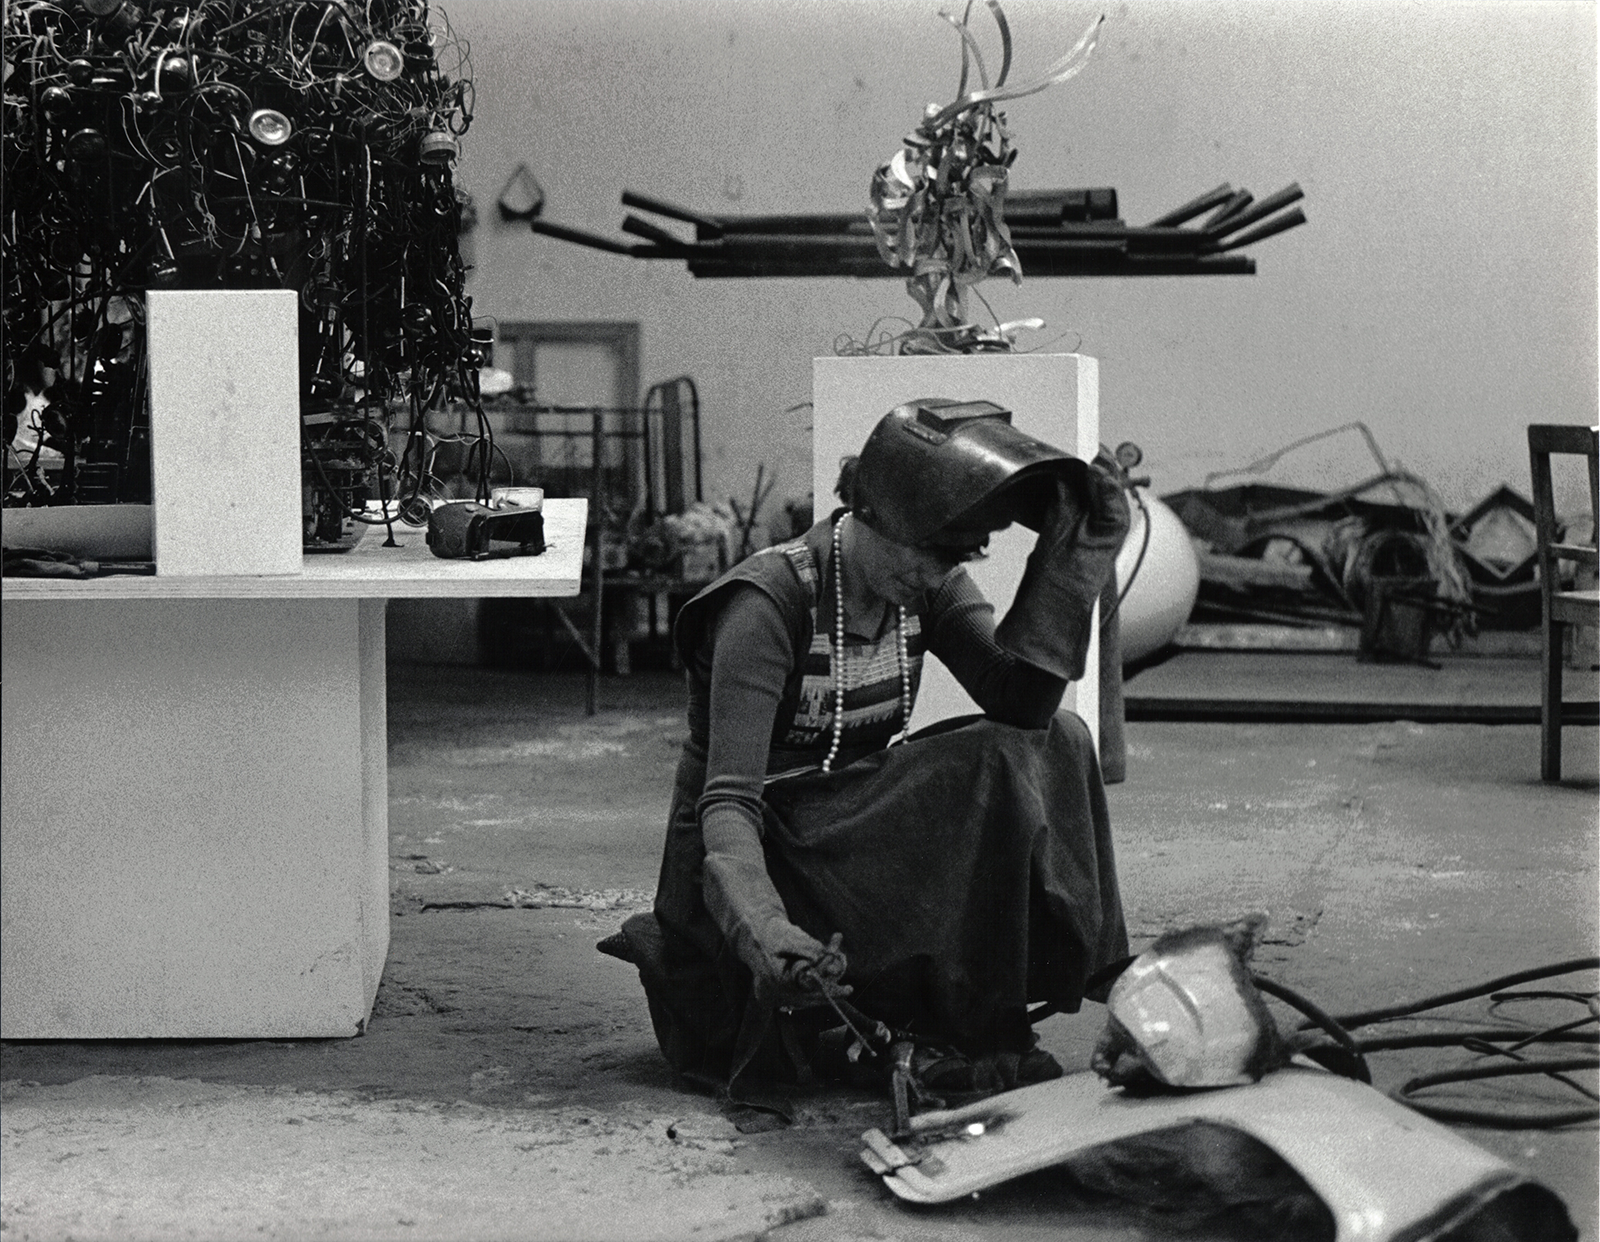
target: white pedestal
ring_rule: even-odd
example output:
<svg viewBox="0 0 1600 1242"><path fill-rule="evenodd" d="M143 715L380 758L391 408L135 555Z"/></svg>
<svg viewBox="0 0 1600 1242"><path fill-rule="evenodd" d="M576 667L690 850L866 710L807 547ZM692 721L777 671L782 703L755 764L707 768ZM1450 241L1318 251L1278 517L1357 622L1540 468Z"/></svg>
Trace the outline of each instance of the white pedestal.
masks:
<svg viewBox="0 0 1600 1242"><path fill-rule="evenodd" d="M838 503L834 493L841 458L858 453L877 421L893 407L909 400L927 397L992 401L1013 411L1013 426L1089 461L1099 449L1098 364L1095 358L1068 354L983 354L979 355L815 358L813 377L813 483L816 513L822 514ZM992 537L987 560L970 567L974 578L1001 618L1012 600L1035 536L1031 531L1015 526ZM977 707L937 659L926 662L911 725L918 729L951 716L976 712ZM1083 680L1069 687L1062 706L1081 716L1098 742L1098 618Z"/></svg>
<svg viewBox="0 0 1600 1242"><path fill-rule="evenodd" d="M420 530L400 531L403 547L387 548L380 528L349 553L306 557L302 572L289 576L118 576L84 580L5 579L0 672L0 1038L266 1038L350 1036L363 1029L380 979L388 942L385 597L564 596L578 592L587 502L560 499L545 504L547 553L480 563L433 558Z"/></svg>
<svg viewBox="0 0 1600 1242"><path fill-rule="evenodd" d="M151 291L147 296L154 546L158 574L170 576L230 574L290 574L300 572L303 537L300 434L297 296L293 290Z"/></svg>
<svg viewBox="0 0 1600 1242"><path fill-rule="evenodd" d="M0 1030L5 1038L281 1037L353 1035L362 1029L378 984L388 944L386 723L383 600L6 602L3 670L4 912L0 935Z"/></svg>

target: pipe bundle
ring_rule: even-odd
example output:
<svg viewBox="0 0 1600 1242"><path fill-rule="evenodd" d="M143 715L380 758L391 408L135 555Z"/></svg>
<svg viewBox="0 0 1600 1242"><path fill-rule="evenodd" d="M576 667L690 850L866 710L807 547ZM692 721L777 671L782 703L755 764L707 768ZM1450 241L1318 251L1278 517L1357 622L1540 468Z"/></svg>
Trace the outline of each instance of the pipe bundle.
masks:
<svg viewBox="0 0 1600 1242"><path fill-rule="evenodd" d="M1258 201L1248 192L1223 184L1142 226L1128 226L1119 216L1115 189L1101 188L1010 192L1004 202L1004 222L1025 274L1032 277L1246 275L1255 273L1254 259L1237 251L1304 223L1307 217L1295 204L1304 194L1296 183ZM530 224L536 234L636 258L682 261L696 278L833 277L881 278L905 275L883 261L865 213L741 216L707 216L631 191L623 192L623 205L694 229L692 241L632 211L623 218L622 231L644 240L630 244L535 217Z"/></svg>

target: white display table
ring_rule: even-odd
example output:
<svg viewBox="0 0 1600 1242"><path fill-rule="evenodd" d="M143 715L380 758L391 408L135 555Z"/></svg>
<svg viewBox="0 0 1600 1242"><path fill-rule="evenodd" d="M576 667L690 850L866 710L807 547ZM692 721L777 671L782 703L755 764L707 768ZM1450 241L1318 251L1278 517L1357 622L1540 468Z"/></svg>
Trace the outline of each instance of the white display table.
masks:
<svg viewBox="0 0 1600 1242"><path fill-rule="evenodd" d="M4 579L3 589L3 713L0 717L0 1038L272 1037L351 1036L364 1029L389 945L384 600L389 597L573 596L579 589L587 502L555 499L545 504L546 553L475 563L434 558L420 530L396 527L403 548L386 548L378 526L351 552L306 556L300 573L271 576L112 576L88 580Z"/></svg>

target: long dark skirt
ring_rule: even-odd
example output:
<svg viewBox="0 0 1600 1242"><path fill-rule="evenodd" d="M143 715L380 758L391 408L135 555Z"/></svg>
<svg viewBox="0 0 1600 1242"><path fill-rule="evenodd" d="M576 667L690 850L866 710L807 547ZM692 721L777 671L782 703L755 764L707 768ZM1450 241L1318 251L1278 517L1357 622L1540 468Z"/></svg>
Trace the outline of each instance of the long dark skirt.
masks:
<svg viewBox="0 0 1600 1242"><path fill-rule="evenodd" d="M983 1052L1006 1042L1019 1012L1030 1002L1049 1001L1070 1013L1080 1006L1087 977L1128 953L1101 775L1087 729L1076 716L1061 712L1047 729L1026 730L980 718L948 723L828 774L817 772L772 782L766 789L764 842L768 869L792 920L822 942L841 932L854 1004L866 1014L929 1040ZM777 1038L750 1014L750 979L710 919L700 892L704 850L694 809L704 782L703 759L689 746L680 765L656 905L661 937L653 970L641 966L661 1049L679 1071L725 1079L735 1062L750 1059L753 1035L767 1040L749 1065L755 1073L783 1077Z"/></svg>

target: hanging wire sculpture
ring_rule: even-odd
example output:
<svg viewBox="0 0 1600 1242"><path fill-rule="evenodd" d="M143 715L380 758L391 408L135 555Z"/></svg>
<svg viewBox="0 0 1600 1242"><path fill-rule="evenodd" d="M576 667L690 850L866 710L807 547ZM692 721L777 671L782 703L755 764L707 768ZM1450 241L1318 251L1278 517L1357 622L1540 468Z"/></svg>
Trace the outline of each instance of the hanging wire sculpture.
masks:
<svg viewBox="0 0 1600 1242"><path fill-rule="evenodd" d="M428 491L426 414L452 392L478 405L475 381L489 335L474 329L458 242L465 200L453 182L452 165L473 115L469 52L440 10L423 0L195 0L186 4L116 0L13 0L4 12L3 232L0 236L6 505L147 501L150 493L144 295L150 289L285 288L298 292L306 546L342 546L371 499L422 501Z"/></svg>
<svg viewBox="0 0 1600 1242"><path fill-rule="evenodd" d="M1010 349L1010 336L1000 331L982 332L968 322L968 295L982 279L1003 275L1020 284L1024 272L1004 217L1009 170L1017 155L999 103L1033 94L1073 77L1084 67L1096 44L1103 17L1097 18L1067 54L1026 83L1007 85L1012 63L1012 35L998 0L986 0L1001 41L1001 64L992 85L970 22L973 6L970 0L961 18L940 12L961 37L962 65L955 100L947 105L928 104L922 121L872 177L867 215L881 258L892 267L910 269L906 289L922 309L922 321L900 341L901 353L967 352ZM968 91L969 75L975 70L980 85Z"/></svg>

